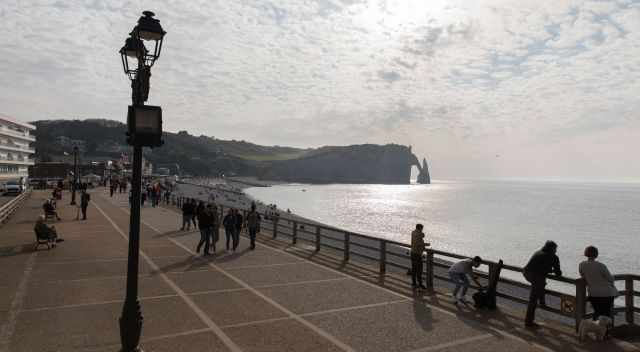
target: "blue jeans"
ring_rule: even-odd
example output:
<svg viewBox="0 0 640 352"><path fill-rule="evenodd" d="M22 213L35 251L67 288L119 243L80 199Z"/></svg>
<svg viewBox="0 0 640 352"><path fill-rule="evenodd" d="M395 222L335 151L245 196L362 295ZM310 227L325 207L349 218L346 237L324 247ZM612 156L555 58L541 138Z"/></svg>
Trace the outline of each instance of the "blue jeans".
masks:
<svg viewBox="0 0 640 352"><path fill-rule="evenodd" d="M233 247L231 248L235 249L236 248L234 234L235 228L233 228L227 227L226 229L225 227L226 243L226 249L229 250L230 246L230 242L231 242Z"/></svg>
<svg viewBox="0 0 640 352"><path fill-rule="evenodd" d="M458 297L458 292L460 291L460 295L459 297L464 297L466 293L469 286L469 281L466 274L462 273L449 273L449 275L451 279L456 285L453 291L453 295L454 297Z"/></svg>

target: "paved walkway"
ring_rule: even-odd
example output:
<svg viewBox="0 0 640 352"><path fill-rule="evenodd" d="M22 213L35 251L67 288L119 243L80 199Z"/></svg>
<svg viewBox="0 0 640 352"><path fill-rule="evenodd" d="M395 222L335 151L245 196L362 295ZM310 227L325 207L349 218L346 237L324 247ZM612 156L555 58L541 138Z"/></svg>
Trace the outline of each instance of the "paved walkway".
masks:
<svg viewBox="0 0 640 352"><path fill-rule="evenodd" d="M444 294L413 296L404 277L380 276L369 268L342 263L336 258L289 247L279 242L262 237L256 251L250 251L244 237L238 253L220 252L221 240L215 256L204 259L193 253L200 234L176 231L180 215L170 209L145 207L142 212L140 278L140 294L144 320L142 346L147 351L491 351L639 351L632 343L615 340L604 343L578 342L571 328L551 325L534 332L523 329L519 314L503 309L496 312L477 312L470 307L456 308ZM112 199L100 189L94 193L88 221L75 221L76 209L67 205L68 193L60 204L62 221L54 225L65 239L56 249L33 252L33 224L45 194L36 192L0 231L0 351L117 351L119 347L118 321L124 297L129 216L125 197L117 194Z"/></svg>

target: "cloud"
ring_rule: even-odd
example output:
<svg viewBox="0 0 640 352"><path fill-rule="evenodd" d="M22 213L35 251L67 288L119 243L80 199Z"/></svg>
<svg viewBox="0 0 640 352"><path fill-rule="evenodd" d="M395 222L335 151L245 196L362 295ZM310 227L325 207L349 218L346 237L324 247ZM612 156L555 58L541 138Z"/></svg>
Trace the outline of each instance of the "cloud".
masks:
<svg viewBox="0 0 640 352"><path fill-rule="evenodd" d="M390 83L393 83L402 79L401 75L398 72L394 71L387 71L382 70L378 71L378 77Z"/></svg>
<svg viewBox="0 0 640 352"><path fill-rule="evenodd" d="M8 114L24 120L64 117L110 117L124 122L131 87L122 72L118 51L142 10L152 8L168 32L160 59L153 69L149 104L163 105L166 129L195 131L221 138L252 139L266 144L345 144L359 142L410 142L419 153L441 153L443 159L464 160L463 153L500 144L536 146L565 138L585 140L586 136L604 130L619 131L638 122L633 112L640 111L636 93L640 90L640 4L636 1L557 1L449 2L414 0L387 2L360 0L320 0L316 1L274 0L243 2L222 0L214 4L203 0L181 3L166 0L56 1L2 2L0 8L0 74L6 84L0 87L0 106ZM434 141L456 143L459 155L438 146Z"/></svg>

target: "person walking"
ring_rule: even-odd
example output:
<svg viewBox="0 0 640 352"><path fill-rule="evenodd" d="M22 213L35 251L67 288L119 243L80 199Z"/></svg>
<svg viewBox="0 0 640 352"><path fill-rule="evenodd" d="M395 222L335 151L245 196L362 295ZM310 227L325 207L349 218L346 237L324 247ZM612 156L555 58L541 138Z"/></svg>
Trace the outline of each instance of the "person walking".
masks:
<svg viewBox="0 0 640 352"><path fill-rule="evenodd" d="M585 248L584 255L587 259L579 264L579 271L580 275L586 282L589 295L589 300L594 310L593 317L593 321L597 320L601 316L605 316L612 318L614 299L620 294L614 284L614 279L606 265L596 260L598 256L598 249L592 245Z"/></svg>
<svg viewBox="0 0 640 352"><path fill-rule="evenodd" d="M210 252L212 232L214 218L214 214L212 213L210 208L205 208L200 211L197 215L200 226L200 230L201 238L197 246L196 251L198 254L203 244L205 245L204 250L204 255L207 256L211 254ZM215 252L215 241L213 247L213 252Z"/></svg>
<svg viewBox="0 0 640 352"><path fill-rule="evenodd" d="M190 230L192 214L194 210L190 201L186 200L182 205L182 215L183 220L181 230L182 231L186 229L188 231Z"/></svg>
<svg viewBox="0 0 640 352"><path fill-rule="evenodd" d="M196 228L197 230L198 226L196 220L197 220L197 216L196 210L197 212L197 205L196 200L197 199L193 198L191 200L191 210L192 208L191 219L190 219L192 222L195 230Z"/></svg>
<svg viewBox="0 0 640 352"><path fill-rule="evenodd" d="M429 243L425 243L424 239L425 235L422 231L424 226L421 224L417 224L415 230L411 234L411 262L412 266L411 271L412 285L413 289L420 288L426 289L422 282L423 263L422 256L426 246L430 245Z"/></svg>
<svg viewBox="0 0 640 352"><path fill-rule="evenodd" d="M536 328L541 326L535 322L535 311L539 302L542 305L546 305L545 300L545 296L546 276L553 272L557 276L562 276L559 259L556 254L557 250L557 244L552 241L546 241L545 245L539 250L534 253L527 264L524 268L523 274L526 280L531 284L529 300L525 320L525 326L531 328Z"/></svg>
<svg viewBox="0 0 640 352"><path fill-rule="evenodd" d="M216 245L219 239L220 215L219 217L218 209L216 205L212 203L208 203L207 207L207 211L211 213L212 219L212 223L210 231L210 235L212 239L213 248L215 253Z"/></svg>
<svg viewBox="0 0 640 352"><path fill-rule="evenodd" d="M195 213L196 217L198 220L199 222L199 217L200 213L206 209L205 205L203 201L199 201L195 209Z"/></svg>
<svg viewBox="0 0 640 352"><path fill-rule="evenodd" d="M469 277L480 287L482 287L472 269L479 267L482 261L481 257L475 256L473 259L469 258L459 261L452 265L448 271L449 276L455 285L456 285L452 293L454 300L454 304L458 305L460 303L468 303L465 298L465 296L469 286Z"/></svg>
<svg viewBox="0 0 640 352"><path fill-rule="evenodd" d="M113 197L114 192L117 187L118 189L118 186L117 181L112 178L110 180L110 197Z"/></svg>
<svg viewBox="0 0 640 352"><path fill-rule="evenodd" d="M82 220L87 220L87 210L90 200L90 194L85 190L83 190L80 197L81 202Z"/></svg>
<svg viewBox="0 0 640 352"><path fill-rule="evenodd" d="M235 226L233 242L233 250L235 251L239 244L240 234L242 230L243 222L243 217L240 213L238 209L234 209L234 216L235 220L234 224Z"/></svg>
<svg viewBox="0 0 640 352"><path fill-rule="evenodd" d="M255 241L257 233L259 232L261 219L260 214L256 210L256 205L254 201L251 205L251 209L247 216L247 227L249 232L250 242L250 249L253 250L255 249Z"/></svg>
<svg viewBox="0 0 640 352"><path fill-rule="evenodd" d="M229 209L226 215L224 216L222 224L225 230L226 240L226 250L229 251L230 247L230 242L235 243L234 235L235 227L235 217L233 209ZM233 250L235 251L235 246L233 246Z"/></svg>

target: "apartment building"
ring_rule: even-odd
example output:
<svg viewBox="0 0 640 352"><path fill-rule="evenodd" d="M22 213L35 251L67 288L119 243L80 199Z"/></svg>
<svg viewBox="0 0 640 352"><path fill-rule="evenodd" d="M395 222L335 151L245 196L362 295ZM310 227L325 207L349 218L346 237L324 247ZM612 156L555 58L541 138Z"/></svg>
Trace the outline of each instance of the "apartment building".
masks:
<svg viewBox="0 0 640 352"><path fill-rule="evenodd" d="M35 137L32 133L37 127L17 120L8 116L0 114L0 181L4 181L12 179L26 178L28 175L28 170L29 166L34 165L34 158L35 150L32 144L36 141Z"/></svg>

